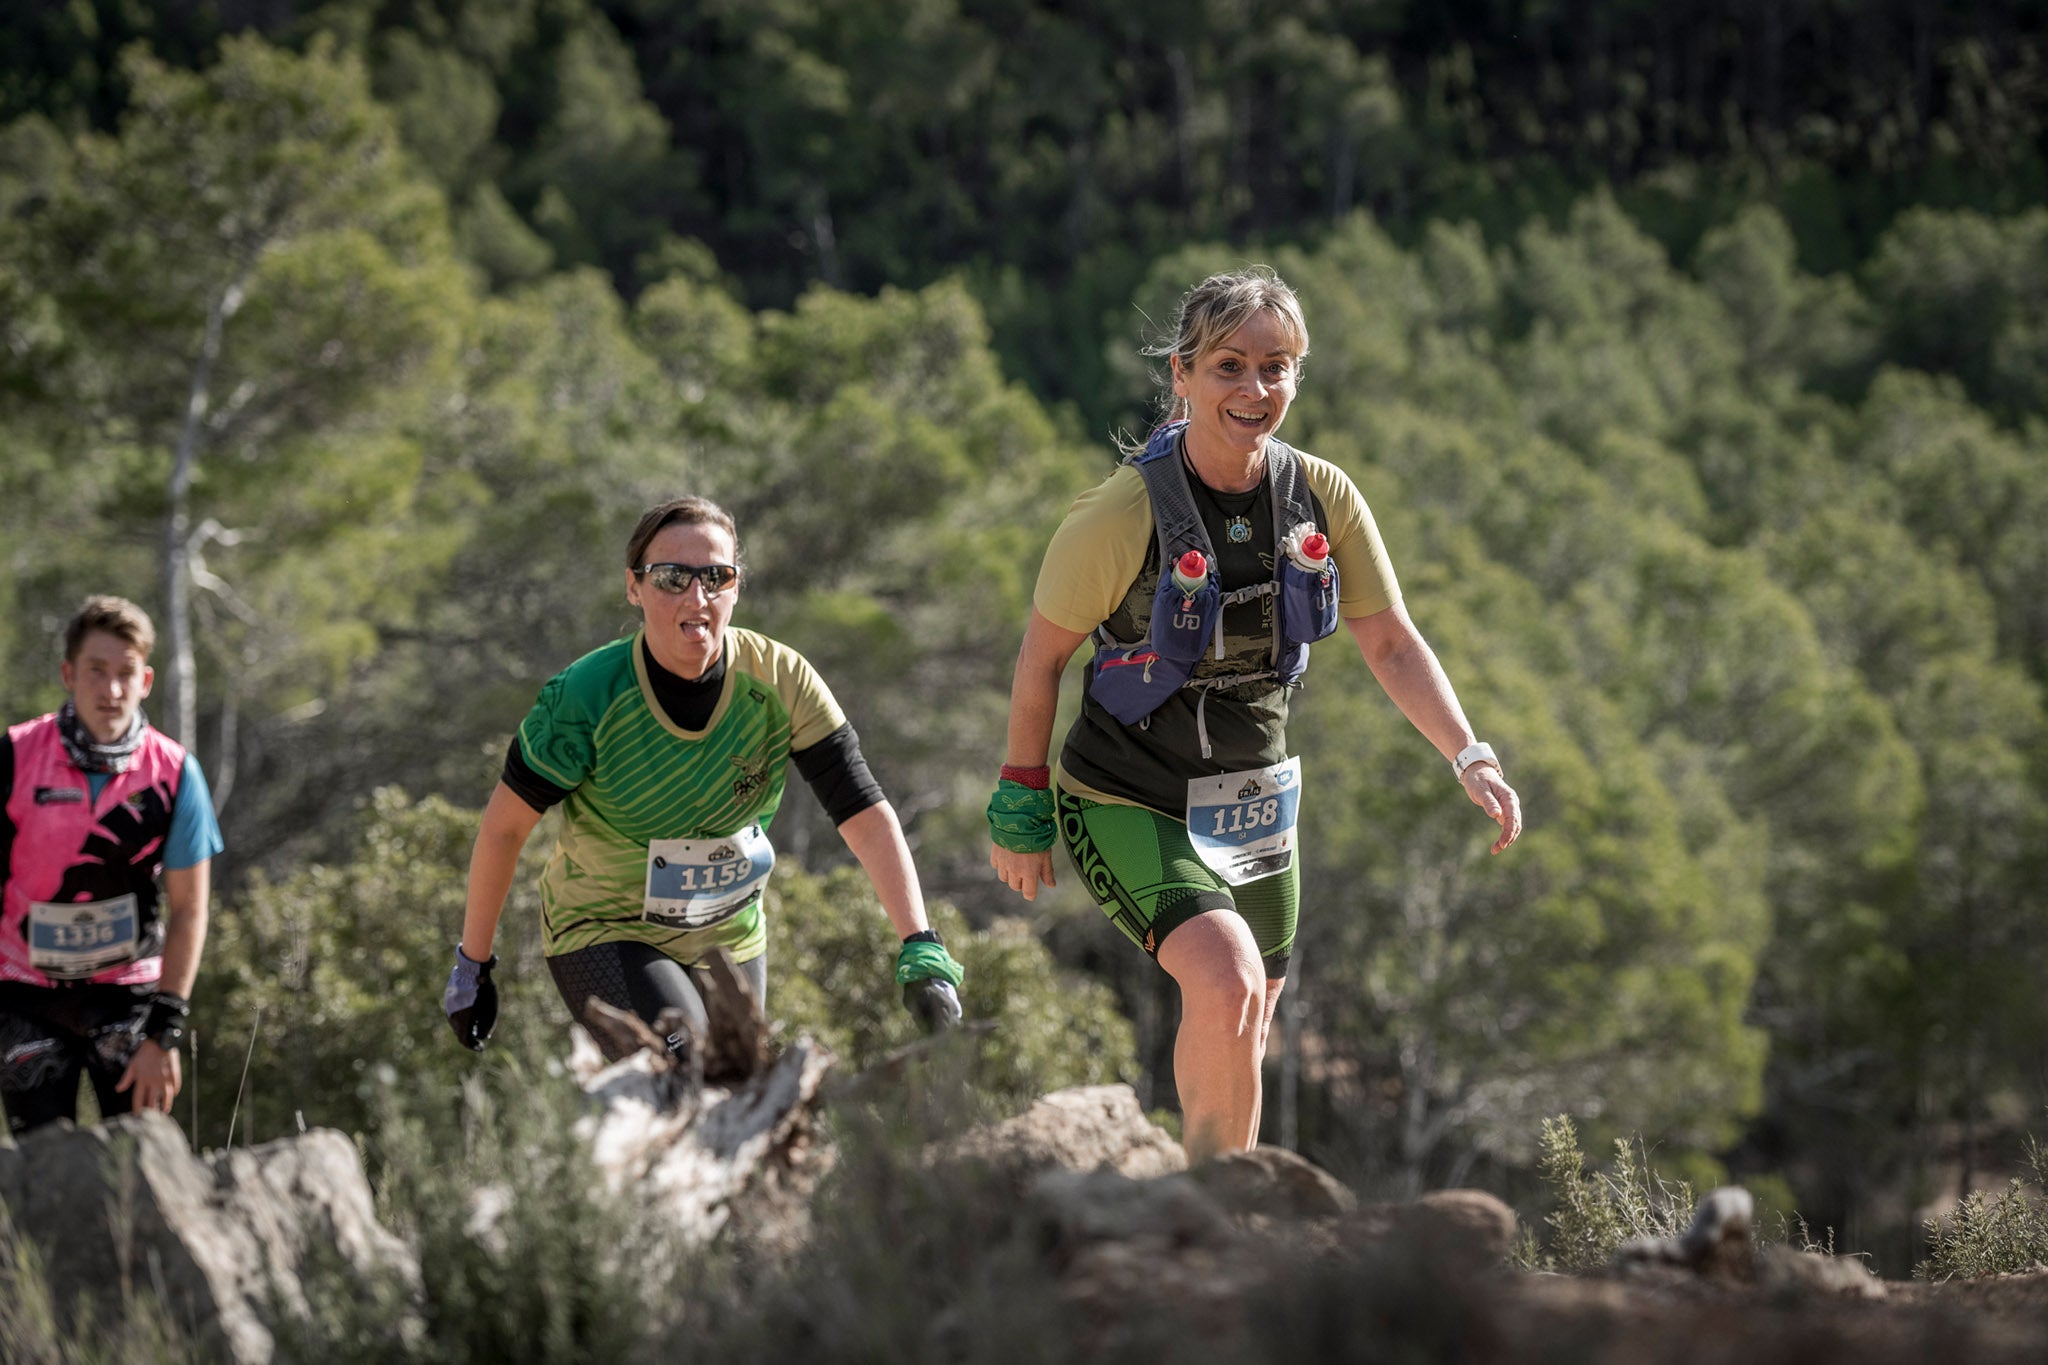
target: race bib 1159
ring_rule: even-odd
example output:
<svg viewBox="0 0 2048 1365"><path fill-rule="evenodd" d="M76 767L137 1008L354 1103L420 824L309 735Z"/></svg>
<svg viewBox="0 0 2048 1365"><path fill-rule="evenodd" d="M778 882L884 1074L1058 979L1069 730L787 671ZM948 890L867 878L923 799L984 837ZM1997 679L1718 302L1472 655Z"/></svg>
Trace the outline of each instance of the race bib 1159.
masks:
<svg viewBox="0 0 2048 1365"><path fill-rule="evenodd" d="M774 865L774 852L762 828L757 823L729 837L705 840L662 840L650 841L643 920L669 928L687 931L708 928L732 917L759 895Z"/></svg>

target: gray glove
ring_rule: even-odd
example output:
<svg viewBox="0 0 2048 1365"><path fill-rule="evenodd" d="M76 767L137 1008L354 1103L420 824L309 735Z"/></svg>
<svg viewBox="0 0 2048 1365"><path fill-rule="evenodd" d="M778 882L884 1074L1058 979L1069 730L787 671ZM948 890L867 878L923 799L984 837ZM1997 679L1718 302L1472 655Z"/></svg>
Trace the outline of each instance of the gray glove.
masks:
<svg viewBox="0 0 2048 1365"><path fill-rule="evenodd" d="M444 993L444 1010L459 1041L473 1051L481 1051L494 1028L498 1011L497 991L491 979L491 973L497 961L496 955L481 964L466 957L458 943L455 952L456 960Z"/></svg>

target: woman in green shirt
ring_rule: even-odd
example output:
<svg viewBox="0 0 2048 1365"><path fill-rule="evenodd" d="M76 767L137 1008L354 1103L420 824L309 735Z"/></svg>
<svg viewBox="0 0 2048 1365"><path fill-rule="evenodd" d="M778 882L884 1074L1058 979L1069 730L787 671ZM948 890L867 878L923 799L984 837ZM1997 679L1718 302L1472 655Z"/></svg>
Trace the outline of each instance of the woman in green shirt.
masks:
<svg viewBox="0 0 2048 1365"><path fill-rule="evenodd" d="M642 614L642 628L583 657L547 683L511 745L472 852L464 926L443 1004L459 1039L480 1050L496 1019L492 945L520 849L546 809L562 806L560 836L540 882L546 961L573 1018L582 1021L593 997L653 1023L665 1008L679 1008L698 1030L706 1021L696 975L713 949L726 949L764 1005L766 936L761 896L775 857L769 835L792 757L863 867L903 944L897 972L908 1006L930 1025L957 1021L959 969L927 922L919 883L898 819L868 769L857 736L822 679L795 649L730 623L745 575L732 516L706 498L681 497L648 509L626 546L625 597Z"/></svg>

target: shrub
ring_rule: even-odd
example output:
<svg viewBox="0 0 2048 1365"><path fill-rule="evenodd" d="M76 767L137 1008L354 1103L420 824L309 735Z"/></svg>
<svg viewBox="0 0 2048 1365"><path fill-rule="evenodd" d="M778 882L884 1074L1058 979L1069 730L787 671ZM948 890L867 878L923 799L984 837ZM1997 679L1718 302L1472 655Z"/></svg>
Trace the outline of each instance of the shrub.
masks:
<svg viewBox="0 0 2048 1365"><path fill-rule="evenodd" d="M2048 1262L2048 1200L2042 1192L2048 1184L2048 1152L2031 1137L2027 1143L2027 1156L2034 1178L2012 1177L2006 1188L1987 1200L1982 1192L1972 1192L1948 1216L1926 1219L1925 1227L1931 1254L1914 1267L1914 1278L1936 1281L2013 1273Z"/></svg>
<svg viewBox="0 0 2048 1365"><path fill-rule="evenodd" d="M1667 1180L1650 1166L1643 1140L1616 1139L1614 1171L1588 1174L1571 1118L1561 1115L1542 1122L1540 1173L1557 1204L1546 1220L1553 1234L1545 1251L1525 1243L1519 1259L1538 1267L1582 1271L1607 1266L1620 1243L1635 1237L1675 1238L1689 1226L1696 1199L1689 1182Z"/></svg>
<svg viewBox="0 0 2048 1365"><path fill-rule="evenodd" d="M455 1044L441 1015L440 998L462 916L468 860L479 816L435 797L416 802L390 787L377 792L364 814L354 857L343 865L311 865L277 881L257 877L218 914L195 999L196 1029L202 1038L186 1103L205 1106L196 1130L203 1145L222 1145L232 1122L241 1141L261 1141L315 1124L358 1134L373 1128L377 1091L395 1081L442 1099L437 1123L452 1124L461 1082L475 1072L475 1058ZM979 1036L975 1083L1012 1107L1054 1088L1135 1077L1135 1041L1108 988L1061 969L1021 921L1007 920L973 933L950 904L935 902L930 914L968 974L963 993L967 1017L994 1025ZM769 1009L786 1037L808 1032L835 1051L844 1070L858 1071L919 1035L892 976L898 942L863 873L852 867L817 876L784 858L769 889ZM568 1023L542 959L535 880L552 842L545 831L529 840L497 936L501 1017L490 1052L509 1052L534 1065L568 1051Z"/></svg>
<svg viewBox="0 0 2048 1365"><path fill-rule="evenodd" d="M961 991L966 1021L993 1024L980 1038L973 1083L998 1102L1018 1107L1046 1092L1070 1086L1134 1079L1137 1073L1135 1036L1106 985L1060 968L1022 920L999 919L984 931L971 931L951 904L939 900L928 907L929 917L967 973ZM786 861L778 865L769 895L769 1012L787 1035L805 1031L834 1050L846 1071L859 1072L920 1034L904 1007L892 975L899 941L862 872L846 867L818 877Z"/></svg>
<svg viewBox="0 0 2048 1365"><path fill-rule="evenodd" d="M189 1102L202 1107L197 1128L201 1145L223 1145L232 1121L237 1140L255 1143L317 1125L357 1134L372 1126L379 1087L399 1079L418 1093L443 1096L444 1126L456 1113L456 1095L476 1062L451 1036L440 1003L462 917L468 864L479 815L437 798L414 801L393 787L377 791L361 818L354 855L348 863L308 865L279 880L256 876L216 913L194 998L195 1026L201 1036ZM497 946L501 1014L492 1048L526 1055L568 1050L560 1007L540 956L535 879L549 840L531 839L506 907Z"/></svg>
<svg viewBox="0 0 2048 1365"><path fill-rule="evenodd" d="M201 1353L165 1306L154 1284L137 1283L131 1271L110 1287L118 1302L108 1306L84 1300L71 1304L60 1303L47 1278L44 1249L20 1233L4 1200L0 1200L0 1360L10 1365L164 1365L201 1359ZM132 1213L124 1190L109 1213L117 1236Z"/></svg>

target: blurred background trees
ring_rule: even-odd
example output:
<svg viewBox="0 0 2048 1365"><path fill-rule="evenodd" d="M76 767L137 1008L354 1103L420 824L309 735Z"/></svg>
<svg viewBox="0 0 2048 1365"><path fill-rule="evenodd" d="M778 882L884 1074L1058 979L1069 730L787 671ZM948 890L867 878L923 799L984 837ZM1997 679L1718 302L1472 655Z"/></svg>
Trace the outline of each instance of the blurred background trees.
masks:
<svg viewBox="0 0 2048 1365"><path fill-rule="evenodd" d="M2048 829L2048 436L2048 192L2042 140L2048 36L2024 5L1101 5L833 0L377 0L155 7L91 0L0 15L0 694L12 720L55 704L56 628L86 591L130 592L189 642L191 686L167 637L153 717L194 737L224 807L218 927L200 992L202 1140L220 1141L252 1037L241 1133L373 1124L377 1076L451 1088L466 1066L435 1014L473 813L541 682L627 625L617 558L639 507L682 488L711 492L737 512L754 574L739 617L802 648L841 696L967 948L970 1009L995 1020L986 1073L1007 1091L1121 1075L1170 1105L1171 992L1071 888L1027 908L986 880L980 811L1000 744L1010 666L1046 534L1158 392L1136 353L1206 271L1269 259L1302 291L1315 344L1288 438L1349 470L1374 506L1413 611L1526 797L1532 828L1508 858L1359 664L1327 644L1295 711L1309 781L1302 948L1269 1078L1268 1136L1388 1191L1463 1181L1520 1189L1546 1116L1569 1110L1594 1143L1639 1130L1670 1169L1785 1181L1811 1221L1903 1268L1922 1205L2017 1157L2015 1131L2048 1101L2041 980ZM880 927L820 812L799 792L778 820L777 1011L861 1059L902 1040ZM530 962L514 974L507 1049L558 1051L551 994Z"/></svg>

